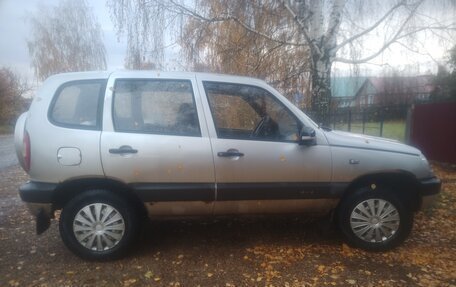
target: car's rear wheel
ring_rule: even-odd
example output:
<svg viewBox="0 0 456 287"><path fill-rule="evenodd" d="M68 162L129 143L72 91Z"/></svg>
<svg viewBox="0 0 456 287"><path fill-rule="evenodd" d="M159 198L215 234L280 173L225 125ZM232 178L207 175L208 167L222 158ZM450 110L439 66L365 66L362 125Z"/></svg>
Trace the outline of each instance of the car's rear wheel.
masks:
<svg viewBox="0 0 456 287"><path fill-rule="evenodd" d="M118 258L124 254L130 246L132 241L136 238L139 224L138 215L134 208L121 196L105 190L89 190L69 201L63 208L60 219L60 233L63 240L67 247L77 255L85 259L98 260L114 259Z"/></svg>
<svg viewBox="0 0 456 287"><path fill-rule="evenodd" d="M354 193L347 196L341 203L339 207L338 219L339 227L346 238L351 245L367 250L376 251L381 251L391 249L402 243L410 233L413 225L413 211L389 190L384 188L376 187L376 189L368 188L361 188Z"/></svg>

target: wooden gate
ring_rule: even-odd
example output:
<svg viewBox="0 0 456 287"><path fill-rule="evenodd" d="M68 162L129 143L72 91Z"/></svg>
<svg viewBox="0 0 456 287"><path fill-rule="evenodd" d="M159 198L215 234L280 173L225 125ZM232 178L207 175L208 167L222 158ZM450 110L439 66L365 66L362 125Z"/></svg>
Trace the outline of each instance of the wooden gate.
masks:
<svg viewBox="0 0 456 287"><path fill-rule="evenodd" d="M419 148L428 159L448 163L456 164L456 102L441 102L439 103L434 103L416 104L411 111L409 137L410 144Z"/></svg>

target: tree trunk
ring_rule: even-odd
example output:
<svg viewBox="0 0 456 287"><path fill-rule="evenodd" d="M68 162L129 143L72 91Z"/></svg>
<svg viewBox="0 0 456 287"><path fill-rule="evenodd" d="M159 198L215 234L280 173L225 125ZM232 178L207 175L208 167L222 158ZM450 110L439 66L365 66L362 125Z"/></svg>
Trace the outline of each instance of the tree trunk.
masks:
<svg viewBox="0 0 456 287"><path fill-rule="evenodd" d="M324 32L324 6L318 1L309 1L310 18L309 22L310 26L308 40L311 56L312 63L311 68L311 108L314 120L320 125L329 126L330 122L331 80L331 67L337 52L335 48L340 25L342 12L345 5L346 0L335 0L331 5L328 23ZM298 5L299 16L306 16L305 5ZM305 34L307 28L304 24L303 29L303 34Z"/></svg>
<svg viewBox="0 0 456 287"><path fill-rule="evenodd" d="M319 57L313 61L311 76L311 111L313 118L316 123L324 125L329 127L330 121L330 115L331 85L331 68L332 62L329 57Z"/></svg>

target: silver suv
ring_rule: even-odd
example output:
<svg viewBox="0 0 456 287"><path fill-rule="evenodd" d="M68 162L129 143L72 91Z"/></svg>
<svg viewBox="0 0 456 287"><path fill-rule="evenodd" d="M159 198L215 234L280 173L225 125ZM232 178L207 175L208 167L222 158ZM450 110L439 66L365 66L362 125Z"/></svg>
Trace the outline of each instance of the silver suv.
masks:
<svg viewBox="0 0 456 287"><path fill-rule="evenodd" d="M153 218L187 216L321 212L333 212L335 221L350 244L369 250L387 250L405 240L412 228L414 212L431 202L440 191L440 182L433 174L426 159L418 149L394 141L321 128L280 94L261 80L243 77L196 73L131 72L90 72L61 74L48 78L37 93L29 110L18 119L15 132L17 154L23 168L30 176L30 181L20 187L20 195L37 219L37 233L42 233L48 228L56 210L62 210L59 222L61 236L68 248L81 257L89 259L107 259L122 256L137 236L142 221L147 215Z"/></svg>

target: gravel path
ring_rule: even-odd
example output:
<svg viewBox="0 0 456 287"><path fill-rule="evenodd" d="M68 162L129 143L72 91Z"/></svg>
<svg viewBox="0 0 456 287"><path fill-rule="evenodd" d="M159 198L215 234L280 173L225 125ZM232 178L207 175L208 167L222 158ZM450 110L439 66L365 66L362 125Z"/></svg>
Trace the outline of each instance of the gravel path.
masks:
<svg viewBox="0 0 456 287"><path fill-rule="evenodd" d="M1 170L7 167L12 166L18 163L15 151L14 144L14 139L13 135L0 135L0 170Z"/></svg>

